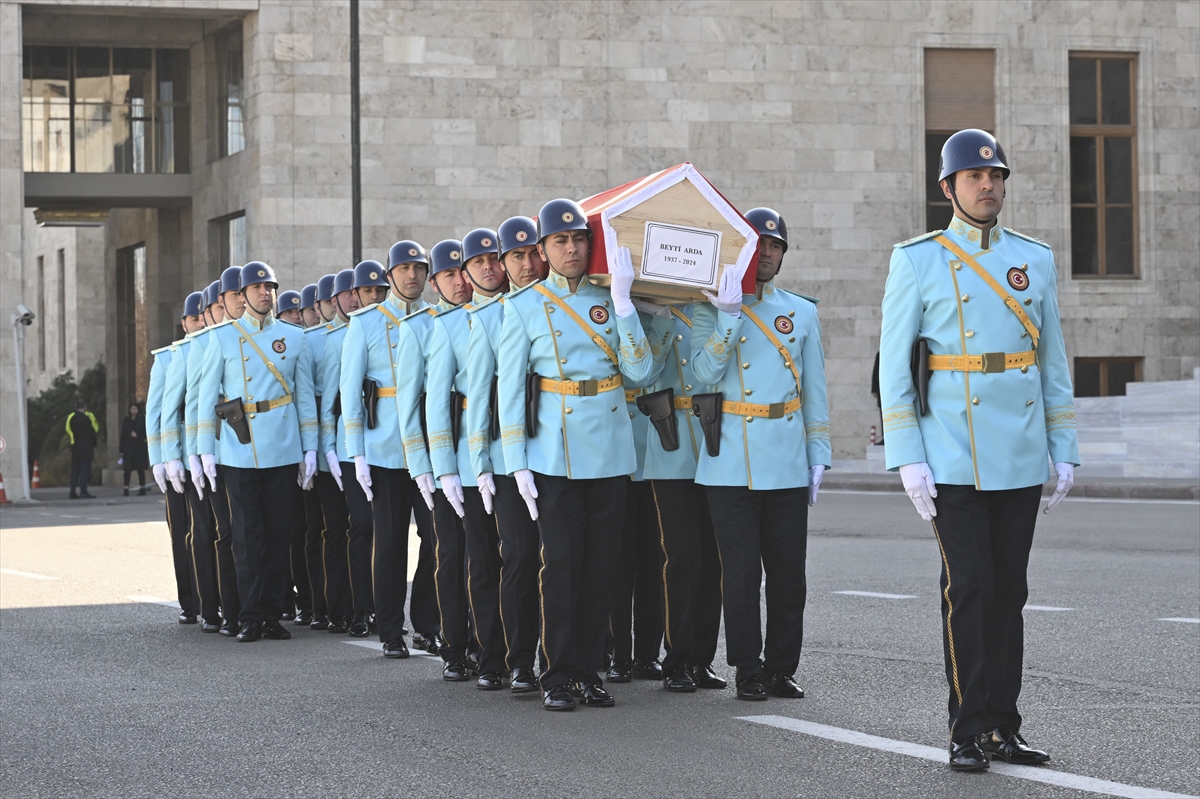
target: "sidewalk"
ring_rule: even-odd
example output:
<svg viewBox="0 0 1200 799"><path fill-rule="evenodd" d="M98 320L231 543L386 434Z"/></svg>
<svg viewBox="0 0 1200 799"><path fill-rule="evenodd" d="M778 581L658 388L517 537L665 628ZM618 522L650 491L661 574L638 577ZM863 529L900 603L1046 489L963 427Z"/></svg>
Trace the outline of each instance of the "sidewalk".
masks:
<svg viewBox="0 0 1200 799"><path fill-rule="evenodd" d="M163 497L156 485L148 486L146 496L136 497L137 487L132 488L129 498L123 497L123 488L95 485L88 488L89 493L94 495L95 499L78 499L72 500L68 498L69 491L68 487L46 487L32 490L31 495L34 502L55 506L85 506L89 504L114 505L133 503L163 502ZM21 504L20 494L8 494L16 503Z"/></svg>
<svg viewBox="0 0 1200 799"><path fill-rule="evenodd" d="M1075 484L1069 496L1074 497L1142 499L1151 500L1200 500L1200 484L1188 479L1150 478L1088 478L1084 469L1076 472ZM887 491L903 492L903 487L898 473L860 473L841 471L834 469L826 472L822 484L823 489L870 491L876 492ZM1049 496L1053 491L1056 483L1053 479L1045 484L1043 494Z"/></svg>

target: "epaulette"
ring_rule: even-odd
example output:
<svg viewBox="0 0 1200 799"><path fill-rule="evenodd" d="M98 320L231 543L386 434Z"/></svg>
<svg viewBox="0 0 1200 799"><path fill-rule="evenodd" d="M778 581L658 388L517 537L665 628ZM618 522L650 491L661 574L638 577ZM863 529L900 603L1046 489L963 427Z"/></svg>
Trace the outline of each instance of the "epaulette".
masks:
<svg viewBox="0 0 1200 799"><path fill-rule="evenodd" d="M503 304L506 295L497 295L496 297L488 298L486 302L471 306L466 309L469 314L475 314L486 308L490 307L498 303Z"/></svg>
<svg viewBox="0 0 1200 799"><path fill-rule="evenodd" d="M208 330L215 330L227 326L232 325L234 320L227 318L221 322L206 328Z"/></svg>
<svg viewBox="0 0 1200 799"><path fill-rule="evenodd" d="M467 303L463 304L436 314L439 318L448 316L456 312L461 311L467 312L474 310L475 306L472 306Z"/></svg>
<svg viewBox="0 0 1200 799"><path fill-rule="evenodd" d="M378 304L376 303L353 311L348 315L352 317L367 313L374 310Z"/></svg>
<svg viewBox="0 0 1200 799"><path fill-rule="evenodd" d="M1019 238L1041 246L1047 249L1052 249L1048 243L1022 233L1013 230L1009 228L1001 228L1006 232Z"/></svg>
<svg viewBox="0 0 1200 799"><path fill-rule="evenodd" d="M172 349L176 348L186 342L186 338L174 341L170 345Z"/></svg>
<svg viewBox="0 0 1200 799"><path fill-rule="evenodd" d="M324 336L329 335L347 328L349 324L333 326L331 322L317 327L310 329L319 331L319 334Z"/></svg>
<svg viewBox="0 0 1200 799"><path fill-rule="evenodd" d="M902 248L936 237L945 231L940 229L938 230L932 231L899 243L893 244L894 248Z"/></svg>
<svg viewBox="0 0 1200 799"><path fill-rule="evenodd" d="M808 301L815 305L821 301L818 298L787 289L777 289L777 291L782 291L792 296L800 298Z"/></svg>
<svg viewBox="0 0 1200 799"><path fill-rule="evenodd" d="M322 323L322 324L307 328L303 331L306 335L311 334L320 334L328 331L326 329L329 323Z"/></svg>
<svg viewBox="0 0 1200 799"><path fill-rule="evenodd" d="M427 315L435 317L439 314L436 306L432 305L426 305L426 306L405 316L400 318L401 322L423 315Z"/></svg>
<svg viewBox="0 0 1200 799"><path fill-rule="evenodd" d="M276 321L288 325L302 331L306 330L302 325L298 325L294 323L289 322L285 320L276 318Z"/></svg>
<svg viewBox="0 0 1200 799"><path fill-rule="evenodd" d="M514 291L511 291L503 296L508 299L514 298L538 285L543 281L534 281L529 284Z"/></svg>
<svg viewBox="0 0 1200 799"><path fill-rule="evenodd" d="M170 344L165 346L151 351L151 355L157 355L165 351L170 351L174 349L174 345Z"/></svg>

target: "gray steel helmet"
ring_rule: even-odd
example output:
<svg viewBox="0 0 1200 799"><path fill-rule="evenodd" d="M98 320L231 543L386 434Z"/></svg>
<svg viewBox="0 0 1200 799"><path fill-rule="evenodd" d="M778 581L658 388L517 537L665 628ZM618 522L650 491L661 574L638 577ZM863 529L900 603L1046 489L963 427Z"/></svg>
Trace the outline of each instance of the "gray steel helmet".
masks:
<svg viewBox="0 0 1200 799"><path fill-rule="evenodd" d="M772 237L779 240L783 245L785 253L789 246L786 226L780 214L771 208L763 207L758 207L746 212L743 216L755 229L760 237L765 236Z"/></svg>
<svg viewBox="0 0 1200 799"><path fill-rule="evenodd" d="M402 240L392 245L389 251L389 258L387 271L403 263L415 262L424 264L428 267L430 263L429 257L421 244L411 240Z"/></svg>
<svg viewBox="0 0 1200 799"><path fill-rule="evenodd" d="M499 243L497 233L490 229L481 228L470 231L462 240L462 262L465 263L475 257L489 253L493 253L499 256Z"/></svg>
<svg viewBox="0 0 1200 799"><path fill-rule="evenodd" d="M1004 152L995 137L985 131L977 129L965 129L950 136L942 147L939 163L939 182L958 171L987 166L1001 168L1007 181L1010 173Z"/></svg>
<svg viewBox="0 0 1200 799"><path fill-rule="evenodd" d="M317 293L316 298L317 302L326 301L330 301L335 293L334 288L336 277L334 274L328 274L319 278L317 285Z"/></svg>
<svg viewBox="0 0 1200 799"><path fill-rule="evenodd" d="M317 292L317 284L313 283L303 287L301 291L301 310L313 308L316 304Z"/></svg>
<svg viewBox="0 0 1200 799"><path fill-rule="evenodd" d="M354 280L355 270L351 269L346 269L338 272L335 276L333 287L333 296L352 290L354 287Z"/></svg>
<svg viewBox="0 0 1200 799"><path fill-rule="evenodd" d="M220 293L220 281L218 280L209 284L204 290L203 295L204 307L207 308L217 303Z"/></svg>
<svg viewBox="0 0 1200 799"><path fill-rule="evenodd" d="M262 261L252 261L241 267L240 289L244 290L250 286L263 283L271 283L278 289L278 281L271 267Z"/></svg>

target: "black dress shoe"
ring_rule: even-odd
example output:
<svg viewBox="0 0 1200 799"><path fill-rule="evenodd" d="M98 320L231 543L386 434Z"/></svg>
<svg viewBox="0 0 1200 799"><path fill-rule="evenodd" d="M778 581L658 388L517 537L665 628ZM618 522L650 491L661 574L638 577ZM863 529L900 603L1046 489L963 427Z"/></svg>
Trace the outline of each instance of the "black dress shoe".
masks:
<svg viewBox="0 0 1200 799"><path fill-rule="evenodd" d="M297 626L310 626L314 618L314 614L313 611L306 609L301 609L296 615L294 622Z"/></svg>
<svg viewBox="0 0 1200 799"><path fill-rule="evenodd" d="M265 624L262 634L264 638L275 640L290 640L292 636L290 632L277 621L273 621Z"/></svg>
<svg viewBox="0 0 1200 799"><path fill-rule="evenodd" d="M364 638L368 636L370 632L370 626L366 614L356 614L352 622L349 627L349 634L353 637L360 638Z"/></svg>
<svg viewBox="0 0 1200 799"><path fill-rule="evenodd" d="M192 611L182 611L178 618L178 623L182 625L189 625L197 623L197 615Z"/></svg>
<svg viewBox="0 0 1200 799"><path fill-rule="evenodd" d="M581 704L590 707L611 707L615 705L615 699L601 685L593 683L582 684L582 695Z"/></svg>
<svg viewBox="0 0 1200 799"><path fill-rule="evenodd" d="M632 665L627 662L615 662L608 668L606 676L609 683L627 683L632 681Z"/></svg>
<svg viewBox="0 0 1200 799"><path fill-rule="evenodd" d="M201 624L200 628L203 633L216 633L221 629L222 623L220 618L214 619L204 619Z"/></svg>
<svg viewBox="0 0 1200 799"><path fill-rule="evenodd" d="M439 633L414 633L413 638L413 648L421 650L429 654L438 655L440 650L446 647L446 643Z"/></svg>
<svg viewBox="0 0 1200 799"><path fill-rule="evenodd" d="M737 682L737 697L739 700L756 701L761 701L767 699L767 694L764 684L763 676L760 674L753 674Z"/></svg>
<svg viewBox="0 0 1200 799"><path fill-rule="evenodd" d="M278 620L285 621L293 620L296 616L296 612L294 608L290 609L286 609L282 611Z"/></svg>
<svg viewBox="0 0 1200 799"><path fill-rule="evenodd" d="M570 711L575 709L576 703L567 686L563 685L557 685L545 692L543 700L543 709L550 711Z"/></svg>
<svg viewBox="0 0 1200 799"><path fill-rule="evenodd" d="M75 499L79 499L79 496L74 492L70 492L72 493L69 493L68 499L75 500Z"/></svg>
<svg viewBox="0 0 1200 799"><path fill-rule="evenodd" d="M1050 760L1050 756L1047 752L1031 748L1020 734L1006 727L999 727L981 737L981 749L987 754L1001 759L1009 763L1026 765L1044 763Z"/></svg>
<svg viewBox="0 0 1200 799"><path fill-rule="evenodd" d="M145 486L141 486L136 495L139 497L147 495L147 490Z"/></svg>
<svg viewBox="0 0 1200 799"><path fill-rule="evenodd" d="M336 616L330 618L327 629L328 633L343 634L347 632L349 628L349 619L344 616Z"/></svg>
<svg viewBox="0 0 1200 799"><path fill-rule="evenodd" d="M443 668L443 680L453 682L464 682L470 679L465 663L461 660L454 659L446 663Z"/></svg>
<svg viewBox="0 0 1200 799"><path fill-rule="evenodd" d="M125 487L123 492L123 496L125 497L129 497L130 496L129 489L128 487Z"/></svg>
<svg viewBox="0 0 1200 799"><path fill-rule="evenodd" d="M383 643L383 653L386 658L401 659L407 659L410 655L409 649L402 638Z"/></svg>
<svg viewBox="0 0 1200 799"><path fill-rule="evenodd" d="M309 625L311 630L325 630L329 628L330 624L329 617L323 613L314 613Z"/></svg>
<svg viewBox="0 0 1200 799"><path fill-rule="evenodd" d="M666 676L663 680L664 688L669 692L689 693L697 691L697 685L689 672L686 668L680 668L672 674Z"/></svg>
<svg viewBox="0 0 1200 799"><path fill-rule="evenodd" d="M237 635L239 631L239 626L237 622L233 620L225 620L222 624L220 628L219 634L226 637L232 637Z"/></svg>
<svg viewBox="0 0 1200 799"><path fill-rule="evenodd" d="M480 669L477 657L468 653L463 662L469 677L477 677L480 673Z"/></svg>
<svg viewBox="0 0 1200 799"><path fill-rule="evenodd" d="M491 691L502 690L504 685L502 672L488 672L480 674L477 680L476 687L480 690Z"/></svg>
<svg viewBox="0 0 1200 799"><path fill-rule="evenodd" d="M536 677L532 668L526 667L518 667L512 671L510 691L515 694L531 693L538 690L539 686Z"/></svg>
<svg viewBox="0 0 1200 799"><path fill-rule="evenodd" d="M655 680L659 680L664 678L661 664L657 659L646 661L635 659L632 667L633 675L642 679Z"/></svg>
<svg viewBox="0 0 1200 799"><path fill-rule="evenodd" d="M238 642L253 642L258 641L262 638L263 630L263 623L259 621L251 621L243 624L240 629L237 635Z"/></svg>
<svg viewBox="0 0 1200 799"><path fill-rule="evenodd" d="M781 698L789 698L800 699L804 698L804 691L795 681L792 676L788 675L775 674L769 676L765 682L765 687L768 693Z"/></svg>
<svg viewBox="0 0 1200 799"><path fill-rule="evenodd" d="M698 688L707 689L725 689L727 686L727 681L717 676L710 664L702 666L693 666L689 667L689 671L694 681Z"/></svg>
<svg viewBox="0 0 1200 799"><path fill-rule="evenodd" d="M964 740L952 742L949 755L949 764L952 770L969 772L987 770L990 764L976 737L972 737Z"/></svg>

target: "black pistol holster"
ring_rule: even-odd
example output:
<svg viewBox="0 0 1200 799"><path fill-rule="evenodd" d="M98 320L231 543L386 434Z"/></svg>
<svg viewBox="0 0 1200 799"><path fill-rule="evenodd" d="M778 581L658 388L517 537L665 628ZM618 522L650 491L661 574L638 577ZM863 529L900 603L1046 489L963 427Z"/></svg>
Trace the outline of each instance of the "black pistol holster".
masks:
<svg viewBox="0 0 1200 799"><path fill-rule="evenodd" d="M466 395L455 390L451 390L449 399L450 405L450 420L453 448L456 452L459 436L461 429L461 422L463 411L463 402Z"/></svg>
<svg viewBox="0 0 1200 799"><path fill-rule="evenodd" d="M538 424L538 408L540 393L540 376L535 372L530 372L526 378L525 434L527 439L536 437Z"/></svg>
<svg viewBox="0 0 1200 799"><path fill-rule="evenodd" d="M221 425L219 422L216 426L215 438L218 442L220 440L221 432ZM221 404L225 403L227 398L224 394L220 394L218 399L219 399L218 405L215 408L219 408ZM219 411L218 414L219 417Z"/></svg>
<svg viewBox="0 0 1200 799"><path fill-rule="evenodd" d="M927 340L919 338L915 341L912 349L910 366L916 397L918 414L924 417L928 412L928 387L930 374L929 365L929 349Z"/></svg>
<svg viewBox="0 0 1200 799"><path fill-rule="evenodd" d="M493 376L491 384L489 399L489 434L490 440L497 440L500 436L499 400L498 397L498 376Z"/></svg>
<svg viewBox="0 0 1200 799"><path fill-rule="evenodd" d="M427 392L422 392L419 397L418 402L418 416L423 439L427 450L429 449L428 436L427 417L426 410Z"/></svg>
<svg viewBox="0 0 1200 799"><path fill-rule="evenodd" d="M378 383L366 377L362 384L362 397L364 405L366 425L367 429L374 429L377 423L377 419Z"/></svg>
<svg viewBox="0 0 1200 799"><path fill-rule="evenodd" d="M636 404L639 410L649 418L657 433L664 451L675 451L679 449L678 423L675 413L673 388L669 387L662 390L641 396L636 399Z"/></svg>
<svg viewBox="0 0 1200 799"><path fill-rule="evenodd" d="M216 416L230 425L241 444L250 444L252 441L249 423L245 413L243 401L240 397L220 403L215 406Z"/></svg>
<svg viewBox="0 0 1200 799"><path fill-rule="evenodd" d="M340 390L335 396L331 408L331 412L335 419L335 420L342 415L342 412L340 396Z"/></svg>
<svg viewBox="0 0 1200 799"><path fill-rule="evenodd" d="M710 457L718 457L720 450L721 424L723 393L718 392L706 394L698 394L692 396L693 411L698 418L704 434L707 451Z"/></svg>

